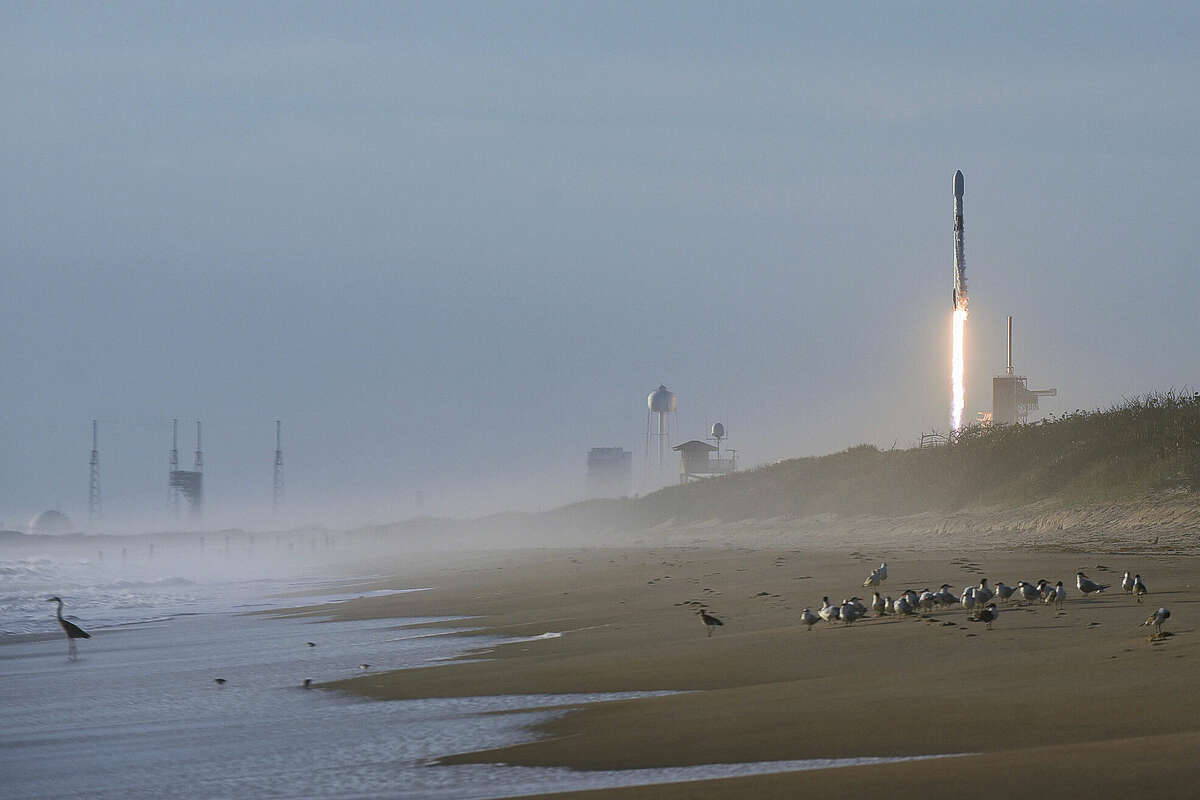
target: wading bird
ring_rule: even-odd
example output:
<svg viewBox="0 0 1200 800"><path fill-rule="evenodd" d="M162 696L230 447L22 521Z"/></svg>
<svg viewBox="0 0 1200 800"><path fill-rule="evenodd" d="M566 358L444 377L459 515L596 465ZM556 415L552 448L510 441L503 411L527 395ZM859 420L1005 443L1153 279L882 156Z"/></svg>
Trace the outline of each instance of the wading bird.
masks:
<svg viewBox="0 0 1200 800"><path fill-rule="evenodd" d="M62 615L63 602L60 597L55 596L47 599L48 602L57 602L57 618L60 625L68 638L69 649L68 652L68 660L76 660L77 654L75 639L90 639L90 634L85 631L70 621L64 619Z"/></svg>
<svg viewBox="0 0 1200 800"><path fill-rule="evenodd" d="M715 627L724 625L722 621L716 617L709 614L707 612L704 608L700 608L697 613L706 627L708 636L711 637L712 634Z"/></svg>

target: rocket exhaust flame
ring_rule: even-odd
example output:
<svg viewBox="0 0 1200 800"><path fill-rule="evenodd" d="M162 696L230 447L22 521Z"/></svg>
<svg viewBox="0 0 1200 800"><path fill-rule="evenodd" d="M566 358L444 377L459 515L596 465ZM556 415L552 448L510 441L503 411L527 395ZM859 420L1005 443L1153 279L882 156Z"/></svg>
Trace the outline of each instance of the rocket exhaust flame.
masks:
<svg viewBox="0 0 1200 800"><path fill-rule="evenodd" d="M953 312L952 376L952 396L950 425L951 431L956 432L961 429L963 412L965 403L965 365L964 354L965 324L968 315L966 299L960 297L958 305Z"/></svg>

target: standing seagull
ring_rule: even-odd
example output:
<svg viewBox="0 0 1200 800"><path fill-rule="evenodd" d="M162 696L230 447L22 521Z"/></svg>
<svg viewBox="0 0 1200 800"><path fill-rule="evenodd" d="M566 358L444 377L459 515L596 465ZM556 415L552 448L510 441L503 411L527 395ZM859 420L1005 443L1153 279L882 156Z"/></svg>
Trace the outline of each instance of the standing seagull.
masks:
<svg viewBox="0 0 1200 800"><path fill-rule="evenodd" d="M1077 587L1083 594L1100 593L1109 588L1109 584L1098 584L1089 579L1083 572L1077 572Z"/></svg>
<svg viewBox="0 0 1200 800"><path fill-rule="evenodd" d="M811 631L813 625L822 620L821 618L815 614L811 612L810 608L806 607L801 614L801 622L806 625L809 631Z"/></svg>
<svg viewBox="0 0 1200 800"><path fill-rule="evenodd" d="M724 625L722 621L714 616L708 614L704 608L700 608L697 612L707 629L707 634L710 638L715 627Z"/></svg>
<svg viewBox="0 0 1200 800"><path fill-rule="evenodd" d="M1153 625L1155 629L1155 636L1161 635L1162 626L1170 616L1170 612L1166 607L1160 608L1143 623L1143 627Z"/></svg>
<svg viewBox="0 0 1200 800"><path fill-rule="evenodd" d="M75 640L80 638L89 639L91 635L70 621L64 619L62 615L63 602L60 597L55 596L47 599L48 602L57 602L57 618L60 625L67 636L69 645L68 660L76 660L77 654Z"/></svg>
<svg viewBox="0 0 1200 800"><path fill-rule="evenodd" d="M1141 603L1143 597L1148 593L1148 589L1142 581L1140 574L1135 576L1132 592L1139 604Z"/></svg>
<svg viewBox="0 0 1200 800"><path fill-rule="evenodd" d="M1130 576L1130 572L1125 571L1121 582L1122 590L1127 594L1132 594L1134 586L1134 581Z"/></svg>

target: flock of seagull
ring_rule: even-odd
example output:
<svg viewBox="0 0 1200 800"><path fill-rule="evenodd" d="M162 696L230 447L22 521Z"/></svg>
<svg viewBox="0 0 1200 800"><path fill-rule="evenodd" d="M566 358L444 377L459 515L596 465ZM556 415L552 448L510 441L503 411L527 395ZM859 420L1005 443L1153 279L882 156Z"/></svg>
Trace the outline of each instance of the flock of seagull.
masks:
<svg viewBox="0 0 1200 800"><path fill-rule="evenodd" d="M954 595L951 584L943 584L937 591L906 589L895 598L881 596L879 589L888 579L888 566L885 560L863 582L862 587L875 589L869 606L857 595L833 604L828 596L822 597L822 606L814 613L809 606L801 611L800 620L810 631L818 622L850 624L870 614L880 617L891 615L902 616L924 615L938 608L947 609L958 605L968 611L969 621L982 623L989 631L1000 614L1000 605L1015 602L1026 604L1037 602L1061 609L1069 594L1061 579L1052 585L1044 579L1036 582L1018 581L1014 587L1000 582L990 586L988 577L982 578L978 585L965 587L960 595ZM1139 573L1132 576L1126 571L1120 584L1123 591L1140 603L1149 592ZM1097 583L1081 571L1076 573L1076 588L1083 595L1099 594L1110 588L1110 584ZM1156 636L1162 636L1162 626L1170 616L1170 610L1161 606L1141 626L1153 626ZM701 607L698 613L710 636L723 622Z"/></svg>

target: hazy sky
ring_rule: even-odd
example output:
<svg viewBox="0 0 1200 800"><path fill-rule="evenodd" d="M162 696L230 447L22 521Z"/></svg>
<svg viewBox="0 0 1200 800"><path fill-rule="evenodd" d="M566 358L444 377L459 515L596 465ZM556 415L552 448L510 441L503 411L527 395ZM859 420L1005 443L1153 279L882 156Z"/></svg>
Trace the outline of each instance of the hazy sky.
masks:
<svg viewBox="0 0 1200 800"><path fill-rule="evenodd" d="M1200 385L1198 241L1200 14L1195 3L933 4L654 3L5 3L0 11L0 170L5 178L0 221L0 521L14 527L52 504L85 519L90 418L99 418L107 524L146 520L163 507L170 418L204 419L211 524L262 523L270 502L274 418L284 419L289 501L293 521L384 521L412 514L414 490L427 491L429 512L457 514L554 504L581 494L587 448L615 444L641 452L647 393L663 381L679 394L679 434L698 439L719 418L747 464L835 450L860 442L912 444L922 431L948 426L953 170L964 170L969 286L967 417L990 407L990 377L1004 368L1004 315L1016 316L1016 365L1034 387L1058 386L1050 412L1102 406L1146 390ZM185 426L180 449L190 465L193 433Z"/></svg>

